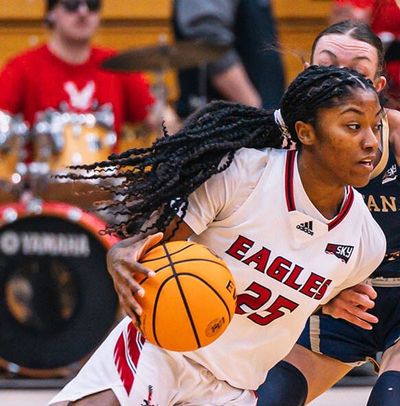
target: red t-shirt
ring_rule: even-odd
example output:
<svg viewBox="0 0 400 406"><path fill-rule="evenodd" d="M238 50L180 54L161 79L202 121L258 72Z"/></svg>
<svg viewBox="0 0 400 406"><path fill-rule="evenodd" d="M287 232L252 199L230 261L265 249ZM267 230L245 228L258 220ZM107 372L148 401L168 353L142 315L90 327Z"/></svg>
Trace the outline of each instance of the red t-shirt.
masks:
<svg viewBox="0 0 400 406"><path fill-rule="evenodd" d="M372 30L378 35L384 32L388 32L394 34L395 38L400 42L400 9L395 0L335 0L336 5L341 6L348 4L352 6L364 9L371 8L371 22L370 22ZM389 83L388 95L392 100L391 106L400 109L400 61L396 60L387 63L386 70L388 75Z"/></svg>
<svg viewBox="0 0 400 406"><path fill-rule="evenodd" d="M0 74L0 109L5 110L12 114L21 113L31 126L35 121L35 114L51 107L58 109L61 103L65 103L71 111L80 112L86 112L91 111L95 102L101 105L108 103L112 104L115 120L115 129L118 134L123 122L139 122L144 120L148 113L150 107L154 102L147 82L141 73L117 73L104 70L100 65L108 57L115 55L115 51L106 50L93 46L89 60L83 64L75 65L67 63L51 53L46 44L26 52L14 58L4 67Z"/></svg>
<svg viewBox="0 0 400 406"><path fill-rule="evenodd" d="M372 12L371 26L374 32L378 35L383 32L389 32L394 34L398 38L400 38L400 9L397 5L395 0L335 0L336 5L340 6L348 4L358 8L365 9L370 8Z"/></svg>

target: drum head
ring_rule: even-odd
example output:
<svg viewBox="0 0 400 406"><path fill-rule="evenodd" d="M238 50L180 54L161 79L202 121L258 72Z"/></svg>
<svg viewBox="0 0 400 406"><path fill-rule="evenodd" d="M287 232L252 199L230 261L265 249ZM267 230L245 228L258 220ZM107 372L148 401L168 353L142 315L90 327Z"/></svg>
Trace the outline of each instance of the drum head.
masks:
<svg viewBox="0 0 400 406"><path fill-rule="evenodd" d="M34 369L50 369L69 365L80 360L97 346L109 331L116 319L118 304L112 281L106 269L106 247L94 232L78 222L47 213L39 215L23 217L0 227L0 358L23 367Z"/></svg>

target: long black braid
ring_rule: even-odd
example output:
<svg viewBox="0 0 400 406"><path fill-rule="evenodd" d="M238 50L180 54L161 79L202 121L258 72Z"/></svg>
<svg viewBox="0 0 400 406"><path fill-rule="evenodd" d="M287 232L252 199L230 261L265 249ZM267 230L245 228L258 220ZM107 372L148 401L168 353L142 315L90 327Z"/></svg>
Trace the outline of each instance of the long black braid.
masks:
<svg viewBox="0 0 400 406"><path fill-rule="evenodd" d="M182 219L187 211L189 195L212 176L225 170L232 162L235 152L242 147L261 149L266 147L281 148L283 143L282 128L275 121L273 112L233 103L219 101L211 103L189 118L184 128L171 137L164 128L165 137L158 140L149 148L131 149L118 155L110 155L109 160L89 165L73 166L68 178L77 179L89 179L98 178L114 182L111 186L101 186L114 194L114 200L101 208L117 215L125 215L127 219L107 228L106 232L117 233L127 236L143 232L164 231L180 210ZM355 71L344 68L312 66L300 74L292 83L283 96L281 102L281 113L290 135L289 143L294 142L300 145L294 126L298 120L315 124L318 111L322 108L328 108L338 105L351 96L354 89L359 88L375 91L371 82ZM80 172L74 172L75 169L92 171L85 176Z"/></svg>

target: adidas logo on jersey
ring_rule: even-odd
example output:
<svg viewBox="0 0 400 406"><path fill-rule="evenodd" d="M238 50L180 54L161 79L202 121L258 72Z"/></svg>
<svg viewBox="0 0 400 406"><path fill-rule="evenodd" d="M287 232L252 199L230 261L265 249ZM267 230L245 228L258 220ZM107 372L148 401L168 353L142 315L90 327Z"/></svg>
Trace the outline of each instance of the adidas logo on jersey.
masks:
<svg viewBox="0 0 400 406"><path fill-rule="evenodd" d="M296 228L312 236L314 235L313 228L313 222L311 221L306 221L308 222L301 223L296 226Z"/></svg>
<svg viewBox="0 0 400 406"><path fill-rule="evenodd" d="M332 254L334 255L342 261L346 263L348 262L354 250L353 246L344 245L340 245L329 243L328 243L326 247L325 252L328 254Z"/></svg>

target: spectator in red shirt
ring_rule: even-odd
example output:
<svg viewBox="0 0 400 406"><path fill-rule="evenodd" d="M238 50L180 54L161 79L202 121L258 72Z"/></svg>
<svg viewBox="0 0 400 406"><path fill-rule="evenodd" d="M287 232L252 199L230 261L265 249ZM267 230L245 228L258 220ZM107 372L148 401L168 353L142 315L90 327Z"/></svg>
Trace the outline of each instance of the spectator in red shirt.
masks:
<svg viewBox="0 0 400 406"><path fill-rule="evenodd" d="M388 81L387 95L389 99L388 106L400 110L400 8L397 0L335 0L332 15L332 22L337 22L349 19L356 19L370 24L371 28L381 39L386 49L386 54L385 56Z"/></svg>
<svg viewBox="0 0 400 406"><path fill-rule="evenodd" d="M24 53L9 61L0 73L0 108L12 114L21 113L31 126L36 121L36 114L50 108L58 109L62 103L68 111L79 112L89 112L96 106L111 104L114 116L115 130L119 133L123 122L143 122L154 128L160 121L151 110L155 100L151 94L148 83L141 73L115 73L101 69L101 63L107 58L115 54L114 50L108 50L92 45L92 37L99 25L100 19L101 0L48 0L46 21L51 30L49 39L47 43ZM172 126L176 117L168 106L164 112Z"/></svg>

